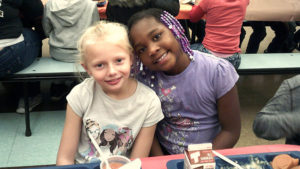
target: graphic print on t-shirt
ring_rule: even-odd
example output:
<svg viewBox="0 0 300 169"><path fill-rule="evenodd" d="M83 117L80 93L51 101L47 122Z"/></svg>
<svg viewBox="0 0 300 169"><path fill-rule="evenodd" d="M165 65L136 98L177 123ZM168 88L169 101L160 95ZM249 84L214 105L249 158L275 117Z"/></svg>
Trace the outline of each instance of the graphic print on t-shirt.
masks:
<svg viewBox="0 0 300 169"><path fill-rule="evenodd" d="M133 143L133 138L132 129L131 129L127 127L118 127L117 125L111 124L99 127L101 126L96 122L94 120L88 119L86 122L86 128L87 132L91 133L94 138L105 156L116 155L126 155L128 150L130 149ZM94 147L92 143L90 141L90 151L87 156L94 156L99 157L99 154L96 152Z"/></svg>
<svg viewBox="0 0 300 169"><path fill-rule="evenodd" d="M172 152L176 152L180 153L183 152L185 143L188 136L185 132L185 130L180 130L183 129L190 129L194 127L194 121L190 118L184 117L183 118L182 113L186 113L181 111L187 108L184 108L180 95L181 95L179 90L178 92L178 88L174 85L166 86L162 80L159 80L158 83L159 88L158 93L158 95L161 101L162 107L163 112L166 118L164 119L168 122L162 122L158 127L159 135L164 138L160 140L162 144L172 150ZM172 144L175 143L177 144Z"/></svg>
<svg viewBox="0 0 300 169"><path fill-rule="evenodd" d="M86 132L91 134L94 139L95 139L98 145L100 142L100 125L95 120L87 119L85 123ZM82 152L79 152L81 156L85 158L88 162L99 162L99 154L96 150L90 139L89 138L88 145L89 143L88 149Z"/></svg>
<svg viewBox="0 0 300 169"><path fill-rule="evenodd" d="M183 118L181 114L183 109L182 103L183 104L181 99L178 97L180 97L178 94L178 90L175 85L173 85L169 87L164 88L162 80L158 82L160 88L159 95L162 105L162 108L165 115L165 116L169 118L167 120L171 122L173 124L179 127L186 128L188 128L193 127L194 123L194 121L189 118L184 117Z"/></svg>

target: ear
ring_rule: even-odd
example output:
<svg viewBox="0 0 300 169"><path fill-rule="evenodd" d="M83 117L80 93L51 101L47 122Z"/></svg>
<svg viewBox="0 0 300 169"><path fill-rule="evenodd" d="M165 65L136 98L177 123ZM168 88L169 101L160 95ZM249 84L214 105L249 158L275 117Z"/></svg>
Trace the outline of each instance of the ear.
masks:
<svg viewBox="0 0 300 169"><path fill-rule="evenodd" d="M88 68L87 65L86 65L83 63L81 63L81 65L90 76L91 76L91 73Z"/></svg>

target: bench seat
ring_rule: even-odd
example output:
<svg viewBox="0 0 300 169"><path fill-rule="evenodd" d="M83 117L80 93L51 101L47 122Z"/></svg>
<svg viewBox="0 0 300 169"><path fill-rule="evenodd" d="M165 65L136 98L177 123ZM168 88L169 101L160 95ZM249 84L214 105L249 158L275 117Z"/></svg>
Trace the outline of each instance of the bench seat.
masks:
<svg viewBox="0 0 300 169"><path fill-rule="evenodd" d="M267 74L299 74L300 72L300 53L258 53L256 54L241 54L241 63L237 71L240 75Z"/></svg>
<svg viewBox="0 0 300 169"><path fill-rule="evenodd" d="M3 80L5 80L9 81L10 80L32 80L53 79L74 78L79 77L78 71L79 72L85 72L85 71L79 64L63 62L55 60L49 57L40 57L42 58L37 58L30 66L16 73L11 76Z"/></svg>

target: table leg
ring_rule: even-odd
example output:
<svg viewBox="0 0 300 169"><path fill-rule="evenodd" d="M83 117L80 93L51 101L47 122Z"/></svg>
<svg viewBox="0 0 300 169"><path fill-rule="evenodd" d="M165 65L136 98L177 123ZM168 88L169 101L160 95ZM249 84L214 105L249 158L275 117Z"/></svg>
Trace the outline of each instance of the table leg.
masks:
<svg viewBox="0 0 300 169"><path fill-rule="evenodd" d="M24 98L25 114L25 121L26 127L25 136L29 137L30 135L31 137L32 132L31 134L30 123L30 117L29 104L28 89L28 82L24 82L23 85L24 83Z"/></svg>

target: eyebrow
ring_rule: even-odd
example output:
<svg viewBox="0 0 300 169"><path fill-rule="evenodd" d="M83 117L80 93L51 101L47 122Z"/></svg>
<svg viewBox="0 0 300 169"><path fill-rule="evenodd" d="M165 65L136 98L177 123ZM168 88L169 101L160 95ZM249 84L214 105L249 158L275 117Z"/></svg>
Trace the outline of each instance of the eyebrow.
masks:
<svg viewBox="0 0 300 169"><path fill-rule="evenodd" d="M152 35L152 34L158 30L158 28L156 28L154 29L147 34L148 37ZM135 48L140 45L139 42L138 43L133 45L133 48Z"/></svg>

